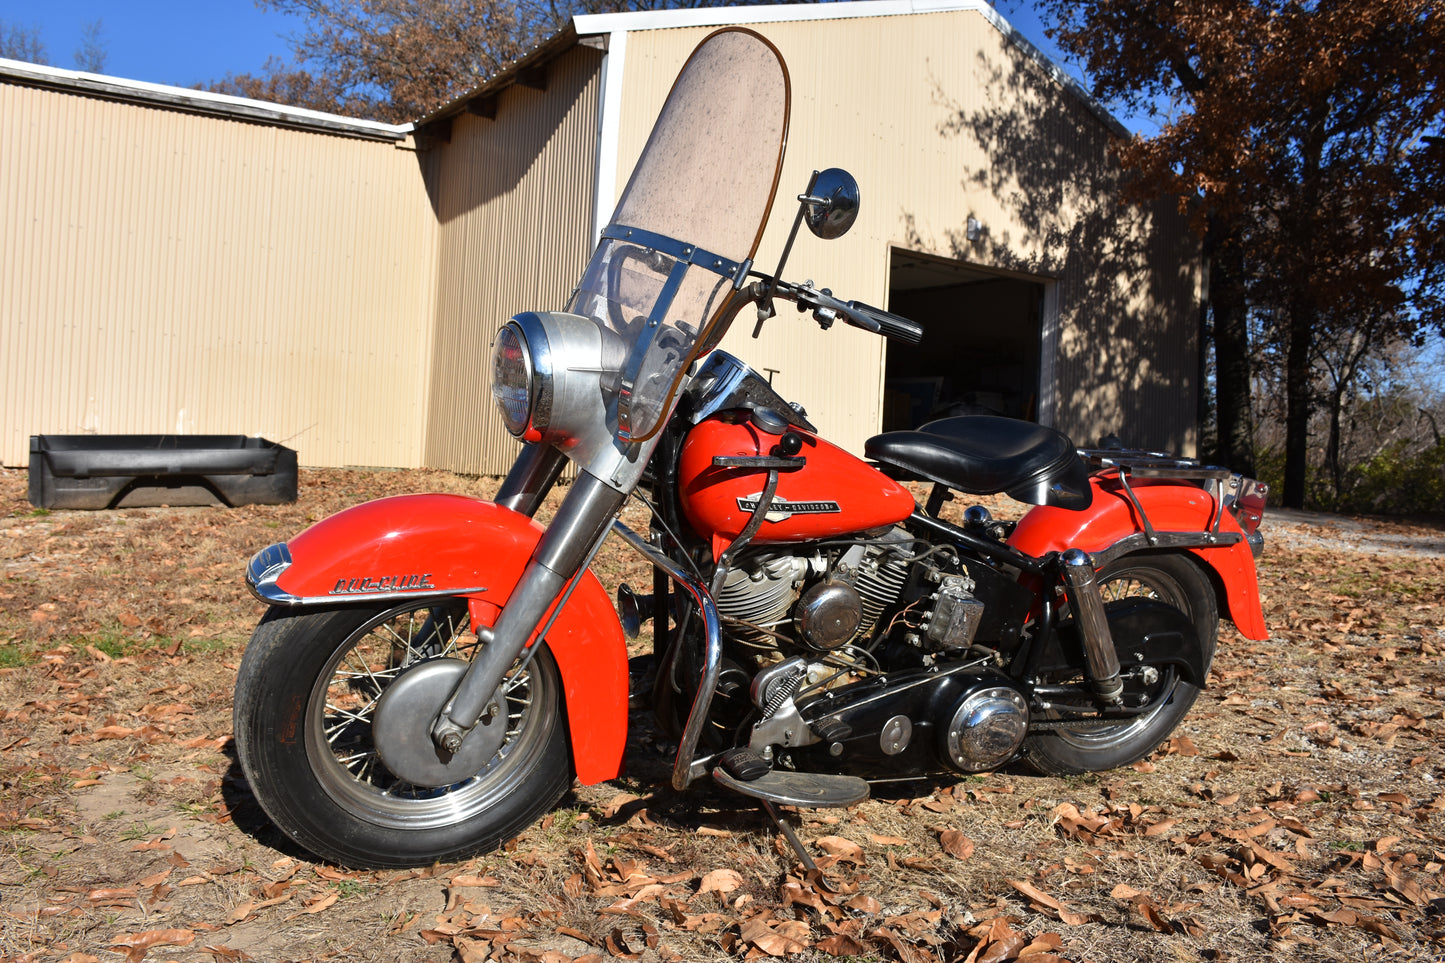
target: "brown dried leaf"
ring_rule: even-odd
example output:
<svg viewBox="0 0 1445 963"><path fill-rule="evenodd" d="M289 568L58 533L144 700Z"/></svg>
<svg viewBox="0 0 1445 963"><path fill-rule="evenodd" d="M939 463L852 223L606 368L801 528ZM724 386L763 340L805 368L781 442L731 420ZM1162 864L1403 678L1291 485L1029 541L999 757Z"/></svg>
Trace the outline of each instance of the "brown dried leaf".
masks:
<svg viewBox="0 0 1445 963"><path fill-rule="evenodd" d="M817 840L816 845L826 853L834 857L839 861L850 862L859 865L863 864L866 860L863 847L843 837L837 836L826 836Z"/></svg>
<svg viewBox="0 0 1445 963"><path fill-rule="evenodd" d="M130 963L137 963L144 958L149 950L156 946L185 946L194 941L195 935L194 931L189 929L167 929L163 930L152 930L139 933L121 933L110 939L109 946L120 947Z"/></svg>
<svg viewBox="0 0 1445 963"><path fill-rule="evenodd" d="M1008 880L1009 884L1028 899L1033 902L1053 910L1058 910L1061 904L1057 899L1045 893L1026 881L1014 880Z"/></svg>
<svg viewBox="0 0 1445 963"><path fill-rule="evenodd" d="M814 949L827 953L834 956L861 957L866 953L867 947L851 936L839 933L828 937L814 944Z"/></svg>
<svg viewBox="0 0 1445 963"><path fill-rule="evenodd" d="M740 937L744 942L750 943L769 955L777 957L788 954L805 952L808 948L806 944L784 933L773 929L761 917L755 917L742 925Z"/></svg>
<svg viewBox="0 0 1445 963"><path fill-rule="evenodd" d="M1020 960L1029 960L1043 963L1053 951L1061 949L1063 945L1063 938L1055 933L1044 933L1037 937L1019 952L1018 956Z"/></svg>
<svg viewBox="0 0 1445 963"><path fill-rule="evenodd" d="M702 878L699 888L698 893L716 892L720 894L730 893L740 887L743 883L743 878L737 871L730 869L718 869L707 874Z"/></svg>
<svg viewBox="0 0 1445 963"><path fill-rule="evenodd" d="M227 916L225 920L225 925L233 925L241 922L251 917L254 913L258 904L254 901L247 901L236 906Z"/></svg>
<svg viewBox="0 0 1445 963"><path fill-rule="evenodd" d="M860 893L847 901L844 906L857 912L867 915L878 915L881 911L881 904L872 896Z"/></svg>
<svg viewBox="0 0 1445 963"><path fill-rule="evenodd" d="M334 890L329 893L312 900L303 901L303 912L307 914L314 914L323 911L336 903L340 897L340 893Z"/></svg>
<svg viewBox="0 0 1445 963"><path fill-rule="evenodd" d="M500 885L500 881L496 877L490 876L462 875L458 874L448 880L449 887L458 888L495 887Z"/></svg>
<svg viewBox="0 0 1445 963"><path fill-rule="evenodd" d="M945 829L940 835L940 843L944 851L960 860L966 860L972 856L975 850L975 845L973 841L958 830L952 829Z"/></svg>
<svg viewBox="0 0 1445 963"><path fill-rule="evenodd" d="M126 888L104 888L89 891L86 896L86 901L94 905L126 905L134 901L137 896L137 890Z"/></svg>
<svg viewBox="0 0 1445 963"><path fill-rule="evenodd" d="M1135 901L1135 905L1145 920L1159 932L1169 935L1174 935L1178 930L1167 920L1163 916L1150 900L1146 897L1141 897Z"/></svg>
<svg viewBox="0 0 1445 963"><path fill-rule="evenodd" d="M605 947L612 956L624 959L639 959L642 955L642 951L633 949L628 943L625 936L620 929L614 928L604 940Z"/></svg>
<svg viewBox="0 0 1445 963"><path fill-rule="evenodd" d="M614 818L625 806L644 798L630 793L621 793L612 797L604 806L602 812L603 817L609 819Z"/></svg>

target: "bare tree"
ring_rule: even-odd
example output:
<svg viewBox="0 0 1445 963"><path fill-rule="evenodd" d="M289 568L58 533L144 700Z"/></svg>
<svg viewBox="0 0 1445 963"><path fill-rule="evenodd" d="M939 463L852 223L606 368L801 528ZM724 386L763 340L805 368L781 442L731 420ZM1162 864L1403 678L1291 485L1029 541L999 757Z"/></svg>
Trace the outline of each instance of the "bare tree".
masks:
<svg viewBox="0 0 1445 963"><path fill-rule="evenodd" d="M289 39L296 58L293 64L268 63L260 75L234 75L210 86L219 92L271 99L352 115L397 122L415 119L491 77L562 26L574 14L686 6L725 5L726 0L560 0L257 0L259 5L303 19L306 31Z"/></svg>
<svg viewBox="0 0 1445 963"><path fill-rule="evenodd" d="M108 56L108 44L103 38L103 21L98 19L87 23L83 28L81 45L72 53L76 69L94 73L103 73Z"/></svg>
<svg viewBox="0 0 1445 963"><path fill-rule="evenodd" d="M49 63L45 47L40 38L39 30L36 26L25 27L0 20L0 58L27 62L44 65Z"/></svg>

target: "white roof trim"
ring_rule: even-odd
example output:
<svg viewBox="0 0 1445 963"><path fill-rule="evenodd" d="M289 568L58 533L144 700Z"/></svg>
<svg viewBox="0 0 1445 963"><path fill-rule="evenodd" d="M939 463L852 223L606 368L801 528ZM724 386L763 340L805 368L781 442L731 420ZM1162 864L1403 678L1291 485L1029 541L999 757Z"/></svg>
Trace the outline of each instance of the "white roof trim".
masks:
<svg viewBox="0 0 1445 963"><path fill-rule="evenodd" d="M691 8L574 16L573 23L579 35L625 30L632 31L762 23L844 19L955 11L991 12L992 8L982 0L855 0L855 2L806 3L762 6Z"/></svg>
<svg viewBox="0 0 1445 963"><path fill-rule="evenodd" d="M0 58L0 80L74 91L79 93L190 111L351 136L400 141L412 132L413 124L394 125L195 89L177 87L34 64Z"/></svg>
<svg viewBox="0 0 1445 963"><path fill-rule="evenodd" d="M1132 137L1132 132L1098 101L1083 84L1021 34L990 4L981 0L853 0L849 2L832 2L761 6L690 8L574 16L572 23L579 36L679 28L848 19L962 11L979 13L1042 68L1054 81L1072 92L1117 135L1124 138Z"/></svg>

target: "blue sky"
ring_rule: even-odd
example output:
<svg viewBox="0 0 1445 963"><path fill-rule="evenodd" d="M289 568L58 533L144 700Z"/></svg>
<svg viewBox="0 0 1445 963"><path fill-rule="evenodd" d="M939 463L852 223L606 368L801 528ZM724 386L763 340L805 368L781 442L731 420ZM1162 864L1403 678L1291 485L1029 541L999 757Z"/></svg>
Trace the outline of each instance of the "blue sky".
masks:
<svg viewBox="0 0 1445 963"><path fill-rule="evenodd" d="M295 18L260 9L250 0L9 0L0 0L0 20L7 27L35 28L54 67L74 68L73 52L82 44L86 23L101 21L101 40L107 49L105 73L119 77L187 87L233 74L259 71L269 56L291 57L284 35L299 31L304 25Z"/></svg>

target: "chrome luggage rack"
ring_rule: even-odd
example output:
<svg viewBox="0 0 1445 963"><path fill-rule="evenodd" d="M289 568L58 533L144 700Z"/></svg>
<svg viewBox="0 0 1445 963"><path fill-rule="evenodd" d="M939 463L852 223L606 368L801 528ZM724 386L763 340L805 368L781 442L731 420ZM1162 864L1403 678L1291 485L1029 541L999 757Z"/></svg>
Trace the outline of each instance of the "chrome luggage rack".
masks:
<svg viewBox="0 0 1445 963"><path fill-rule="evenodd" d="M1118 469L1121 474L1132 474L1138 477L1187 479L1192 480L1224 480L1230 478L1232 474L1228 469L1204 464L1195 459L1184 458L1169 454L1138 449L1089 449L1081 448L1077 451L1093 470Z"/></svg>
<svg viewBox="0 0 1445 963"><path fill-rule="evenodd" d="M1139 518L1144 531L1094 556L1096 565L1101 566L1114 557L1145 546L1158 548L1219 546L1233 544L1241 540L1239 533L1219 531L1223 515L1227 510L1236 516L1254 553L1258 555L1256 530L1267 486L1223 467L1207 465L1195 459L1139 449L1109 448L1079 448L1078 453L1093 472L1111 472L1118 478L1123 491ZM1196 482L1211 498L1216 508L1206 529L1201 532L1157 532L1130 484L1130 479L1166 479ZM1259 505L1257 509L1252 505L1257 498ZM1140 540L1145 545L1129 544Z"/></svg>

